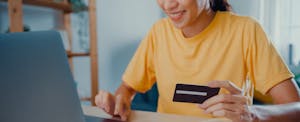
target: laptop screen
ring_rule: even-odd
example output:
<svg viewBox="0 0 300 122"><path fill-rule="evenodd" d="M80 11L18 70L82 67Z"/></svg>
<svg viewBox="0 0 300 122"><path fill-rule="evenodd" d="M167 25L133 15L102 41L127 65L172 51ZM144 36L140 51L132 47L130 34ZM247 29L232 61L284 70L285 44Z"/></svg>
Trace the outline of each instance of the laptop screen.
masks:
<svg viewBox="0 0 300 122"><path fill-rule="evenodd" d="M3 122L83 122L84 118L76 88L68 63L67 56L60 36L57 32L51 31L44 31L40 32L13 33L9 34L0 34L0 57L1 55L0 64L0 94L1 98L0 103L0 121Z"/></svg>

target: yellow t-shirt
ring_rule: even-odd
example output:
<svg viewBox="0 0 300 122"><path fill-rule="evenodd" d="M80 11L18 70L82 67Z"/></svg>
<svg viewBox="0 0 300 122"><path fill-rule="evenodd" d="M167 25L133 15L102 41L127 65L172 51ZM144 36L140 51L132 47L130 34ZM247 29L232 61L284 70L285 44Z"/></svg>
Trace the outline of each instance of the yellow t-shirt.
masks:
<svg viewBox="0 0 300 122"><path fill-rule="evenodd" d="M153 26L148 34L141 43L126 70L122 78L129 86L139 92L145 92L150 89L155 82L157 82L159 96L157 112L206 117L211 117L211 115L205 114L196 104L176 102L172 101L176 83L204 85L213 80L229 80L241 88L248 74L256 89L264 94L271 88L280 82L289 78L293 77L293 75L286 66L272 44L267 38L260 25L254 20L248 17L239 16L229 12L217 12L216 16L206 29L197 35L191 38L185 38L180 30L174 27L171 21L167 18L160 20ZM221 94L226 92L221 90Z"/></svg>

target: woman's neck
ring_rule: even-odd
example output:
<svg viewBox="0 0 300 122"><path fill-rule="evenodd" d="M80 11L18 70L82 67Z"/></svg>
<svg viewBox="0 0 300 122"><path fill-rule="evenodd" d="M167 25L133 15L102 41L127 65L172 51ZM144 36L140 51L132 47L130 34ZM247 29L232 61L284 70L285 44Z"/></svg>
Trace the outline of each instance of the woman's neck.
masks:
<svg viewBox="0 0 300 122"><path fill-rule="evenodd" d="M213 20L216 14L216 12L210 11L211 12L203 11L202 11L195 21L195 22L192 23L185 27L181 30L184 35L184 37L189 38L193 37L203 31Z"/></svg>

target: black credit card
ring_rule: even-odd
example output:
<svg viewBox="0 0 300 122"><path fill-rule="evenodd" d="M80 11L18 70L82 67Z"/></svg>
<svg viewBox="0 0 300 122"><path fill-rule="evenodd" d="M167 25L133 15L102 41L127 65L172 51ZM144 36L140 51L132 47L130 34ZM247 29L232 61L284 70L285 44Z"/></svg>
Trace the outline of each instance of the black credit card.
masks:
<svg viewBox="0 0 300 122"><path fill-rule="evenodd" d="M213 88L206 86L193 85L181 84L176 84L176 88L174 94L173 101L176 102L182 102L195 103L199 103L201 104L206 100L218 94L220 89L221 88Z"/></svg>

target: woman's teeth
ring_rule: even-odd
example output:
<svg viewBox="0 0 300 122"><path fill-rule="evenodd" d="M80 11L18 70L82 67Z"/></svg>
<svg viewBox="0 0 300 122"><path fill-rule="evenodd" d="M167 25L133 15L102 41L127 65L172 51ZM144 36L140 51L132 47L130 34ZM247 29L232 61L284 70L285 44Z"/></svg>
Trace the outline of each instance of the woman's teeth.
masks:
<svg viewBox="0 0 300 122"><path fill-rule="evenodd" d="M173 13L169 15L172 17L177 17L181 15L183 13L181 12L177 12L179 13Z"/></svg>
<svg viewBox="0 0 300 122"><path fill-rule="evenodd" d="M183 15L184 11L180 11L178 12L174 12L169 14L169 16L172 20L177 21L181 19Z"/></svg>

